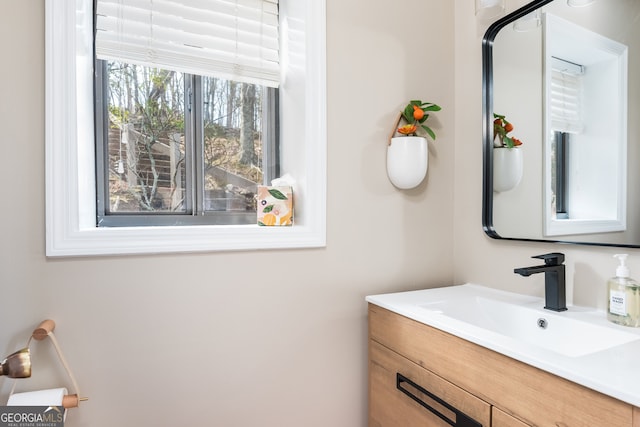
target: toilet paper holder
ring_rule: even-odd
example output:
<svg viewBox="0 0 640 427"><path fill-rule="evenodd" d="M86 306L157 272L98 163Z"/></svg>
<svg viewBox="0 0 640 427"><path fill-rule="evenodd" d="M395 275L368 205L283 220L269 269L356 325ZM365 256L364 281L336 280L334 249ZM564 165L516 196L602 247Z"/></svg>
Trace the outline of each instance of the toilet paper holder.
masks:
<svg viewBox="0 0 640 427"><path fill-rule="evenodd" d="M80 401L88 400L88 397L80 397L80 391L76 380L64 356L56 338L53 332L55 328L55 321L48 319L41 322L31 335L25 348L9 356L0 366L0 375L6 375L12 378L28 378L31 374L31 365L30 348L31 340L41 341L49 337L68 376L74 388L74 393L64 395L62 401L62 405L65 409L78 407ZM3 373L2 368L5 364L13 369ZM11 390L11 394L13 394L16 383L15 381Z"/></svg>

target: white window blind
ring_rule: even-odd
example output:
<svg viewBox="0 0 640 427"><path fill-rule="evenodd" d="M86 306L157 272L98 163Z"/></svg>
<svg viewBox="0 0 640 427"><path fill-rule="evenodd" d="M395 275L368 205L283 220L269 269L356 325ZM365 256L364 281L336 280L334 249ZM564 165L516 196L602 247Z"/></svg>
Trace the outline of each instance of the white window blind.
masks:
<svg viewBox="0 0 640 427"><path fill-rule="evenodd" d="M96 55L98 59L113 60L189 73L277 87L280 79L279 56L278 0L97 0L96 41Z"/></svg>
<svg viewBox="0 0 640 427"><path fill-rule="evenodd" d="M579 133L583 130L582 97L582 76L584 72L584 67L556 58L552 58L552 65L550 99L551 126L554 131L573 133Z"/></svg>

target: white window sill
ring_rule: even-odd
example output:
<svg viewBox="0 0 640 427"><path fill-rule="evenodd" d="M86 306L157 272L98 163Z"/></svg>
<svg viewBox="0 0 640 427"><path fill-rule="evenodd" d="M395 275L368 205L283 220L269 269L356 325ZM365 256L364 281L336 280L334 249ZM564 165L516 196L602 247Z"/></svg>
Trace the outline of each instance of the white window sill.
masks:
<svg viewBox="0 0 640 427"><path fill-rule="evenodd" d="M49 256L77 256L125 254L151 254L185 252L223 251L236 251L315 247L324 246L324 233L302 226L282 227L262 227L255 225L243 226L207 226L98 228L67 233L63 238L55 239L55 244L46 247Z"/></svg>
<svg viewBox="0 0 640 427"><path fill-rule="evenodd" d="M603 219L568 219L560 220L552 219L548 221L546 225L545 236L558 236L569 235L588 234L601 233L620 232L626 230L626 222L624 218L622 219L613 219L609 220Z"/></svg>

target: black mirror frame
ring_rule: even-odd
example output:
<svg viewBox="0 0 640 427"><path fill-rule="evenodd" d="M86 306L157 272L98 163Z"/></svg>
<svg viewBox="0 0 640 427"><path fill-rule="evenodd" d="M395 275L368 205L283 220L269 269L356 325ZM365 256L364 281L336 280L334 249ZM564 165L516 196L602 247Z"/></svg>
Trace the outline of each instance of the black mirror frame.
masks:
<svg viewBox="0 0 640 427"><path fill-rule="evenodd" d="M638 245L568 241L548 239L535 239L503 237L498 234L493 225L493 141L492 137L493 129L493 43L499 31L507 25L555 0L534 0L517 10L494 22L487 30L482 41L482 102L483 130L483 169L482 224L484 232L493 239L549 243L565 243L595 246L605 246L638 248Z"/></svg>

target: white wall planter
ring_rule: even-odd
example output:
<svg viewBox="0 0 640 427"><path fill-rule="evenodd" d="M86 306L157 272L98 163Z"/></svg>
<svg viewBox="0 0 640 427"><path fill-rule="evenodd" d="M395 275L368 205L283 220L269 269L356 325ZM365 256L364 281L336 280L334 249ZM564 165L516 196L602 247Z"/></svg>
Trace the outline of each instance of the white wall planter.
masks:
<svg viewBox="0 0 640 427"><path fill-rule="evenodd" d="M523 170L523 159L522 150L516 147L512 148L503 147L493 148L493 189L497 192L505 192L513 189L519 184L522 178Z"/></svg>
<svg viewBox="0 0 640 427"><path fill-rule="evenodd" d="M428 166L428 147L426 138L415 136L392 137L387 150L387 170L388 176L393 185L400 189L410 189L419 185L425 178Z"/></svg>

